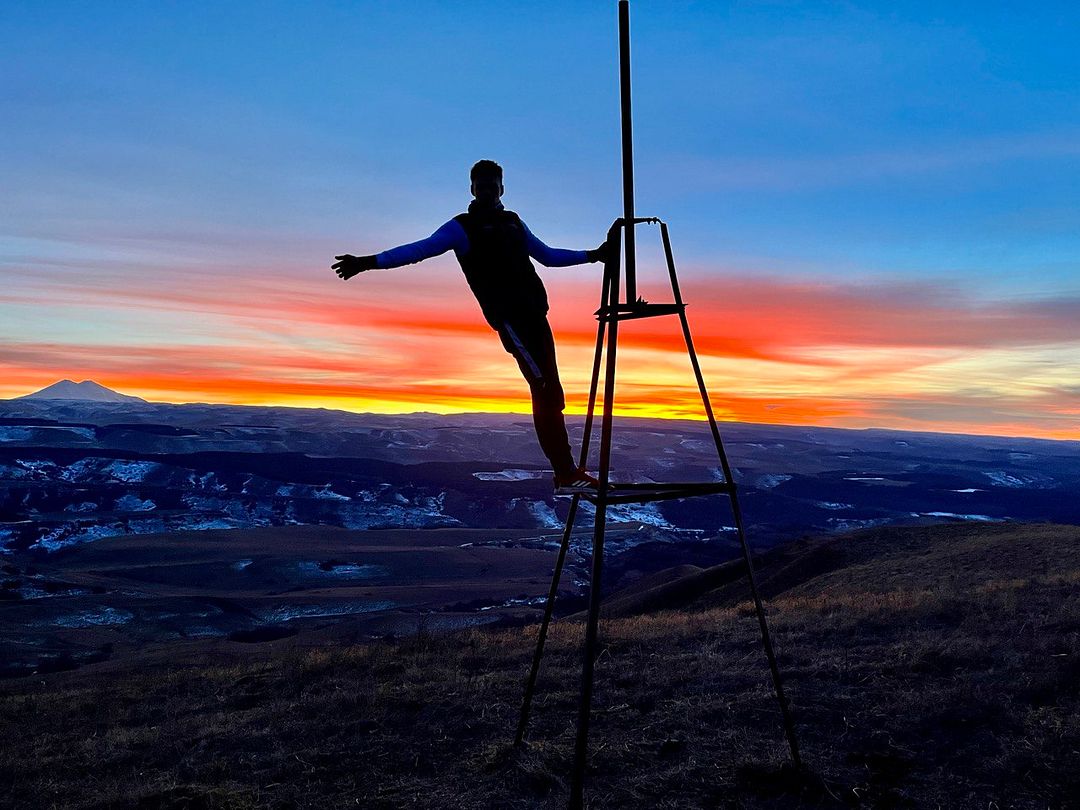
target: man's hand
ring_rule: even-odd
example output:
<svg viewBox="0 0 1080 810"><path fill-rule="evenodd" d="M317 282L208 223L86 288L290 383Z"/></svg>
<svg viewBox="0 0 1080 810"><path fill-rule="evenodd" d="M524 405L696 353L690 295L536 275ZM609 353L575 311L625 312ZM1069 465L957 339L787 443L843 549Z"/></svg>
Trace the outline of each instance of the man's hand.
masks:
<svg viewBox="0 0 1080 810"><path fill-rule="evenodd" d="M594 249L586 251L586 255L589 262L602 262L606 263L609 259L610 253L610 245L608 241L606 241L598 247Z"/></svg>
<svg viewBox="0 0 1080 810"><path fill-rule="evenodd" d="M360 273L371 269L375 269L376 263L374 255L361 256L355 256L348 254L334 256L338 261L331 267L341 279L346 280Z"/></svg>

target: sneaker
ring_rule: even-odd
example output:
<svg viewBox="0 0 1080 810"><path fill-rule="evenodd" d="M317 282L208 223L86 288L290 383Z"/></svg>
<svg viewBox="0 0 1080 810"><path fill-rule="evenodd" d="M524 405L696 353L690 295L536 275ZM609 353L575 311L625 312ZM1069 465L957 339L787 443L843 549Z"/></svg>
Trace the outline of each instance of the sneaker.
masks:
<svg viewBox="0 0 1080 810"><path fill-rule="evenodd" d="M566 475L554 474L554 486L556 494L585 494L599 492L600 482L583 468L579 468Z"/></svg>

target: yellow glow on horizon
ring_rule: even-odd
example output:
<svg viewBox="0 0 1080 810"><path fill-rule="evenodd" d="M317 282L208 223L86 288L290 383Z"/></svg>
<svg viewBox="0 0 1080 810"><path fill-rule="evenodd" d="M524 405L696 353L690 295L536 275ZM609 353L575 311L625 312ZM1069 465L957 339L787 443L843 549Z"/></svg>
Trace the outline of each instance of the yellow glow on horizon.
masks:
<svg viewBox="0 0 1080 810"><path fill-rule="evenodd" d="M1067 404L1045 408L1047 416L1069 425L1064 427L1050 423L1038 425L1029 423L1030 414L1003 411L1001 420L985 423L943 417L932 424L866 409L866 404L857 399L806 396L805 389L792 397L742 393L732 397L712 384L709 394L717 421L848 428L876 428L935 433L957 433L1080 441L1079 407ZM277 392L272 390L197 390L133 385L103 378L101 384L150 401L168 404L209 404L330 409L356 413L402 415L423 412L437 414L513 414L528 418L532 413L528 397L419 396L415 391L405 397L392 395L362 397ZM661 385L628 379L617 381L615 415L620 416L704 422L705 414L696 385ZM567 391L567 415L580 417L587 412L587 384L577 393ZM0 387L0 393L16 398L57 380L37 384ZM598 421L602 413L602 398L598 398L594 414ZM911 396L911 403L920 404L920 398ZM65 375L78 381L86 377Z"/></svg>

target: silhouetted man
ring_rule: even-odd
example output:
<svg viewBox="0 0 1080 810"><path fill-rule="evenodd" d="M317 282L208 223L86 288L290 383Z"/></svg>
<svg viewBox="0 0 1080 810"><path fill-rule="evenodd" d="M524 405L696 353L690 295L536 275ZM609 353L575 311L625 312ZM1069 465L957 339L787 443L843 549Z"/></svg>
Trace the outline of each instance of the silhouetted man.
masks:
<svg viewBox="0 0 1080 810"><path fill-rule="evenodd" d="M445 223L428 238L369 256L340 255L332 268L344 281L366 270L392 268L415 263L453 249L457 259L489 325L499 333L504 348L514 356L531 389L534 425L540 446L552 465L556 491L567 492L595 489L599 482L573 461L563 415L565 400L558 373L553 336L547 319L548 305L547 293L529 257L551 268L606 260L607 242L594 250L577 251L549 247L532 234L516 213L504 209L500 199L504 192L501 167L491 160L481 160L472 167L470 175L473 200L466 211Z"/></svg>

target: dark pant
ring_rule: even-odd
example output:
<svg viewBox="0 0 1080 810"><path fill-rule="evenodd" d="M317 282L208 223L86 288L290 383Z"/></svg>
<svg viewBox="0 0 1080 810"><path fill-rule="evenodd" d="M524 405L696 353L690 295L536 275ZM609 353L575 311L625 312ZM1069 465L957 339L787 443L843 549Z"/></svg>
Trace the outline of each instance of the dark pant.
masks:
<svg viewBox="0 0 1080 810"><path fill-rule="evenodd" d="M556 474L567 475L577 468L571 451L563 415L565 405L564 394L559 378L553 337L546 315L534 315L514 318L500 322L497 329L505 349L514 356L531 389L534 426L542 450L549 460Z"/></svg>

